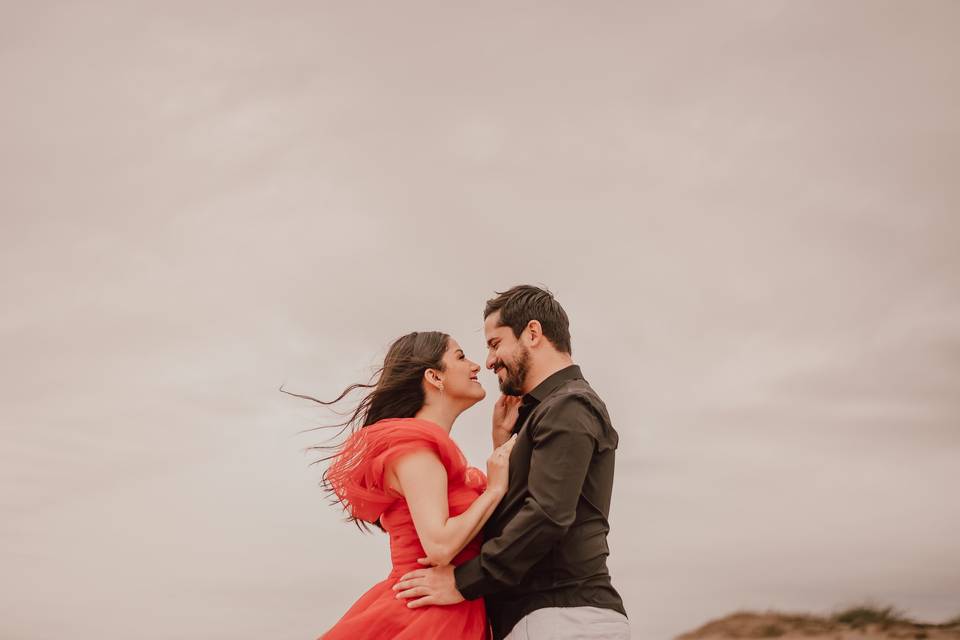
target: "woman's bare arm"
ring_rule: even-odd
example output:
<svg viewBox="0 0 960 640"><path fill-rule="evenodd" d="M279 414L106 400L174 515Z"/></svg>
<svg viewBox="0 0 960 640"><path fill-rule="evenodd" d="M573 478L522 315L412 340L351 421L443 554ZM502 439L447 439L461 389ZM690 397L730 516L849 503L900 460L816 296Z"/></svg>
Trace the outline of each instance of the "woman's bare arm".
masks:
<svg viewBox="0 0 960 640"><path fill-rule="evenodd" d="M486 522L505 493L505 487L488 487L461 515L449 517L447 472L439 458L432 452L423 450L410 453L397 459L390 470L397 483L396 489L405 497L416 530L429 562L436 565L447 565L477 534Z"/></svg>

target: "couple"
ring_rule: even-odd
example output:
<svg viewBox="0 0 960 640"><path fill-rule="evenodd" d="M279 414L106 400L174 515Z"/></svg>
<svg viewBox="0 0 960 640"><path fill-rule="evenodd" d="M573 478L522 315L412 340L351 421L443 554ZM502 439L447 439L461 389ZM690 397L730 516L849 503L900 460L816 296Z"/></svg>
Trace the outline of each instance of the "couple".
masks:
<svg viewBox="0 0 960 640"><path fill-rule="evenodd" d="M346 424L361 425L334 455L323 479L356 524L373 523L388 532L393 568L388 577L365 593L321 639L328 640L407 638L417 640L451 640L588 638L627 639L630 633L625 609L606 568L608 522L617 438L604 404L573 364L567 315L549 291L521 284L488 301L483 315L488 367L496 373L502 394L493 412L493 453L487 462L487 475L469 466L449 434L457 416L486 396L477 378L480 366L468 359L456 341L441 332L414 332L392 343L375 384L350 386L335 402L357 387L371 389Z"/></svg>

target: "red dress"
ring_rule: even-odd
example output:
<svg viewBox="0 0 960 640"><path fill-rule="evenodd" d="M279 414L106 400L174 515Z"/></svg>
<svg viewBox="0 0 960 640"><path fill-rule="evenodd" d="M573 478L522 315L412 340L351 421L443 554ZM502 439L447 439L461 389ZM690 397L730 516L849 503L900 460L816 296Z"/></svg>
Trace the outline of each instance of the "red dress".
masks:
<svg viewBox="0 0 960 640"><path fill-rule="evenodd" d="M403 639L422 640L485 640L489 635L483 599L467 600L451 606L428 606L412 609L407 607L408 600L398 600L392 587L403 574L424 567L416 561L426 556L418 537L406 502L402 495L386 486L384 480L385 465L402 454L421 449L434 451L447 469L449 516L456 516L466 510L485 488L487 478L480 470L467 466L464 455L443 428L432 422L415 418L384 419L360 429L349 438L329 469L327 477L346 508L358 519L374 523L378 517L389 535L392 569L388 577L364 593L334 626L319 638L323 640ZM467 561L479 554L481 541L478 535L452 561L455 566Z"/></svg>

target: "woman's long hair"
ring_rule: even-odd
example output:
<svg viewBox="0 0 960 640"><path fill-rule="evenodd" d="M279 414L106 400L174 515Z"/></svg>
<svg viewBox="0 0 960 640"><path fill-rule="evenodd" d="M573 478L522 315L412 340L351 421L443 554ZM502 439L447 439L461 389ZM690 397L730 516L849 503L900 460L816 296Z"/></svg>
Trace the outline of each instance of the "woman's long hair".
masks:
<svg viewBox="0 0 960 640"><path fill-rule="evenodd" d="M413 418L425 404L425 394L423 386L424 372L428 369L444 370L443 356L448 347L450 336L444 332L431 331L409 333L395 340L389 348L382 365L373 375L369 383L355 383L345 388L335 400L323 401L310 396L286 392L281 385L280 391L289 395L310 400L322 405L331 406L341 401L354 391L360 389L369 390L354 410L340 415L349 416L345 421L331 425L323 425L304 430L299 433L318 429L340 427L340 431L330 439L337 438L347 431L351 434L362 428L386 418ZM321 463L337 457L344 442L306 447L306 451L317 450L328 453L310 465ZM341 502L328 478L328 467L322 474L321 485L333 504ZM348 520L367 530L366 524L349 515ZM376 525L382 529L378 520Z"/></svg>

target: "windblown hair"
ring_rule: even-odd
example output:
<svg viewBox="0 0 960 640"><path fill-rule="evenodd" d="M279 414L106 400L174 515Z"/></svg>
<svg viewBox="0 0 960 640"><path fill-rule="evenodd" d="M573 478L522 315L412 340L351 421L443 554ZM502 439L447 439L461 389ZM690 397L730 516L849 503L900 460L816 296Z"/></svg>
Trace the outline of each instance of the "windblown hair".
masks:
<svg viewBox="0 0 960 640"><path fill-rule="evenodd" d="M410 418L415 416L425 404L425 393L422 383L425 371L431 368L443 371L445 367L442 358L448 347L450 336L444 332L431 331L427 332L413 332L396 339L389 348L382 365L373 375L369 383L355 383L345 388L335 400L325 401L306 395L287 392L281 386L280 391L296 397L307 399L326 406L334 405L358 389L369 390L354 410L339 415L349 416L346 420L336 424L314 427L300 432L340 427L340 431L330 438L336 439L348 430L351 435L358 430L387 418ZM328 453L310 464L317 464L334 459L342 450L344 442L334 444L309 446L306 451L317 450ZM324 472L320 483L333 505L341 502L329 480L329 466ZM349 515L348 520L365 529L367 524Z"/></svg>

